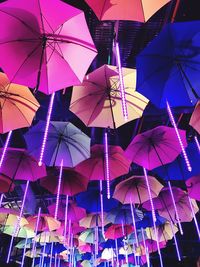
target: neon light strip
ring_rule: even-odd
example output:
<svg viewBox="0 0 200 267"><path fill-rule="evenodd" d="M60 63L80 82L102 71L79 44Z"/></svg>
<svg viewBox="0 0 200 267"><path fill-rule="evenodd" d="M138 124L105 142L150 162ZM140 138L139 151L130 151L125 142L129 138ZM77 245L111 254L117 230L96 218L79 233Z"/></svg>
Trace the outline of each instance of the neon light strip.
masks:
<svg viewBox="0 0 200 267"><path fill-rule="evenodd" d="M137 229L136 224L134 211L133 207L133 203L132 202L130 198L130 204L131 210L132 218L134 229L134 234L135 236L137 248L139 245L139 243L137 233Z"/></svg>
<svg viewBox="0 0 200 267"><path fill-rule="evenodd" d="M36 237L38 230L39 224L41 213L41 207L39 207L38 212L36 224L35 231L35 237ZM35 258L36 246L36 240L34 237L33 242L32 252L31 252L33 257L32 266L33 267L35 262Z"/></svg>
<svg viewBox="0 0 200 267"><path fill-rule="evenodd" d="M178 222L179 227L181 235L183 235L183 231L182 226L181 224L179 215L175 201L174 196L171 185L171 183L172 182L168 181L168 185L170 192L170 193L172 200L176 216L176 218Z"/></svg>
<svg viewBox="0 0 200 267"><path fill-rule="evenodd" d="M25 245L24 246L22 259L21 266L22 267L24 266L24 262L25 258L26 249L28 238L26 237L25 241Z"/></svg>
<svg viewBox="0 0 200 267"><path fill-rule="evenodd" d="M42 144L40 154L38 165L40 166L42 165L44 153L46 145L48 133L50 121L52 112L54 99L55 95L55 94L54 92L51 96L51 97L48 110L46 123L44 135Z"/></svg>
<svg viewBox="0 0 200 267"><path fill-rule="evenodd" d="M0 160L0 167L1 169L4 160L7 149L9 144L12 133L12 132L11 130L8 134L4 145L2 154Z"/></svg>
<svg viewBox="0 0 200 267"><path fill-rule="evenodd" d="M177 255L179 261L181 261L181 258L179 250L178 244L175 233L174 232L173 225L170 219L170 224L172 233L174 238L175 244Z"/></svg>
<svg viewBox="0 0 200 267"><path fill-rule="evenodd" d="M51 267L52 265L53 251L54 244L53 241L51 245L50 256L50 262L49 266Z"/></svg>
<svg viewBox="0 0 200 267"><path fill-rule="evenodd" d="M119 266L119 257L118 248L117 239L115 239L115 246L116 252L117 262L117 266Z"/></svg>
<svg viewBox="0 0 200 267"><path fill-rule="evenodd" d="M120 55L119 44L120 43L116 42L116 56L118 68L119 74L120 84L120 88L122 104L122 107L123 115L126 122L128 119L128 113L127 109L126 100L125 89L123 76L122 71Z"/></svg>
<svg viewBox="0 0 200 267"><path fill-rule="evenodd" d="M67 227L68 213L68 203L69 199L68 201L69 197L70 196L66 195L66 200L65 211L65 215L64 230L64 243L66 246L66 239L67 231Z"/></svg>
<svg viewBox="0 0 200 267"><path fill-rule="evenodd" d="M200 241L200 231L198 222L195 214L192 202L191 198L188 196L188 198L190 205L191 209L195 224L198 236L198 237Z"/></svg>
<svg viewBox="0 0 200 267"><path fill-rule="evenodd" d="M105 236L104 231L104 212L103 197L103 191L102 180L100 180L100 198L101 212L101 220L102 224L101 229L102 227L102 232L103 238Z"/></svg>
<svg viewBox="0 0 200 267"><path fill-rule="evenodd" d="M199 152L200 154L200 144L198 140L197 136L195 136L194 139Z"/></svg>
<svg viewBox="0 0 200 267"><path fill-rule="evenodd" d="M180 146L182 151L188 171L192 172L192 168L188 157L186 152L182 141L177 127L176 123L174 118L170 107L168 101L166 101L167 109L168 113L171 123L173 126L175 130Z"/></svg>
<svg viewBox="0 0 200 267"><path fill-rule="evenodd" d="M41 267L43 267L44 263L45 254L46 246L46 235L45 238L45 244L44 242L43 253L42 251L43 255L42 256Z"/></svg>
<svg viewBox="0 0 200 267"><path fill-rule="evenodd" d="M105 132L105 152L104 150L105 156L105 169L107 170L105 170L107 185L107 198L110 199L110 176L109 163L108 148L108 139L107 132Z"/></svg>
<svg viewBox="0 0 200 267"><path fill-rule="evenodd" d="M59 202L60 192L62 179L63 165L63 159L61 160L60 169L59 175L58 186L56 200L56 202L55 213L54 217L57 221L58 211Z"/></svg>
<svg viewBox="0 0 200 267"><path fill-rule="evenodd" d="M142 227L141 229L142 237L145 250L145 251L147 262L148 267L149 267L149 256L148 249L146 245L144 233L144 229Z"/></svg>
<svg viewBox="0 0 200 267"><path fill-rule="evenodd" d="M2 192L0 199L0 208L1 206L3 201L4 195Z"/></svg>

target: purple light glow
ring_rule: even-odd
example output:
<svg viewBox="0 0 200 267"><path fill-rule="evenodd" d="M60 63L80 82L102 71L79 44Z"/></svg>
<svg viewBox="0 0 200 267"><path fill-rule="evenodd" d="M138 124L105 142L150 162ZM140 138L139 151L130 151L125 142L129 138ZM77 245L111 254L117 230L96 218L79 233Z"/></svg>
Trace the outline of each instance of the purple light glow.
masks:
<svg viewBox="0 0 200 267"><path fill-rule="evenodd" d="M95 229L95 255L98 255L98 241L99 243L98 236L98 226L96 226Z"/></svg>
<svg viewBox="0 0 200 267"><path fill-rule="evenodd" d="M197 136L195 136L194 139L199 152L200 154L200 144L198 140Z"/></svg>
<svg viewBox="0 0 200 267"><path fill-rule="evenodd" d="M39 267L43 267L44 263L45 254L46 244L46 239L45 241L43 249L42 256L41 266ZM51 266L51 265L50 264L50 266Z"/></svg>
<svg viewBox="0 0 200 267"><path fill-rule="evenodd" d="M110 199L110 176L109 163L108 148L108 139L107 132L105 132L105 152L104 150L105 156L105 170L107 185L107 198Z"/></svg>
<svg viewBox="0 0 200 267"><path fill-rule="evenodd" d="M2 165L5 157L6 151L8 147L12 133L12 132L11 130L8 134L4 145L2 154L0 160L0 169Z"/></svg>
<svg viewBox="0 0 200 267"><path fill-rule="evenodd" d="M70 196L66 195L66 199L65 210L65 215L64 230L64 242L66 245L66 239L67 231L67 227L68 213L68 207L69 197Z"/></svg>
<svg viewBox="0 0 200 267"><path fill-rule="evenodd" d="M4 194L2 192L0 199L0 207L1 207L4 196Z"/></svg>
<svg viewBox="0 0 200 267"><path fill-rule="evenodd" d="M128 114L126 102L126 98L125 91L123 75L122 71L120 55L119 44L117 41L115 45L116 47L116 56L118 69L120 82L120 88L122 104L122 107L123 115L126 122L128 119Z"/></svg>
<svg viewBox="0 0 200 267"><path fill-rule="evenodd" d="M184 157L185 161L188 171L192 172L192 168L188 157L186 152L182 141L177 127L176 123L174 118L169 104L167 100L166 102L167 108L168 113L171 123L173 126L175 130L180 146Z"/></svg>
<svg viewBox="0 0 200 267"><path fill-rule="evenodd" d="M175 244L177 255L179 261L181 261L181 258L179 250L178 244L175 233L174 232L173 225L170 219L170 224L172 233L174 238Z"/></svg>
<svg viewBox="0 0 200 267"><path fill-rule="evenodd" d="M135 218L133 206L133 204L131 200L130 201L131 212L133 224L135 230L134 233L136 241L136 244L138 248L139 244L137 233L137 230Z"/></svg>
<svg viewBox="0 0 200 267"><path fill-rule="evenodd" d="M115 239L115 244L116 256L117 262L117 266L119 266L119 257L118 248L117 239Z"/></svg>
<svg viewBox="0 0 200 267"><path fill-rule="evenodd" d="M149 256L148 249L146 245L145 239L144 230L145 229L141 228L142 237L143 243L145 250L146 257L148 266L149 267Z"/></svg>
<svg viewBox="0 0 200 267"><path fill-rule="evenodd" d="M102 227L101 225L102 229L102 234L104 238L104 214L103 199L103 190L102 192L103 189L102 184L102 180L100 180L100 198L101 212L101 217Z"/></svg>
<svg viewBox="0 0 200 267"><path fill-rule="evenodd" d="M52 265L53 251L54 243L52 241L51 245L50 256L50 262L49 266L51 267Z"/></svg>
<svg viewBox="0 0 200 267"><path fill-rule="evenodd" d="M41 166L42 166L43 158L46 144L48 133L50 121L52 112L54 99L55 95L55 94L54 92L51 96L51 97L48 110L46 122L45 130L42 144L40 154L38 165Z"/></svg>
<svg viewBox="0 0 200 267"><path fill-rule="evenodd" d="M36 224L35 229L35 237L37 235L39 224L39 222L41 214L41 207L39 207L38 212ZM31 251L33 258L32 266L34 266L35 259L36 241L34 237L33 242L32 253Z"/></svg>
<svg viewBox="0 0 200 267"><path fill-rule="evenodd" d="M56 203L55 212L54 218L57 219L58 213L59 200L60 194L61 184L62 180L63 164L63 159L61 160L60 169L59 175L58 186L56 199Z"/></svg>
<svg viewBox="0 0 200 267"><path fill-rule="evenodd" d="M199 240L200 240L200 231L198 222L195 214L192 202L191 198L188 196L188 198L190 205L192 213L196 228Z"/></svg>

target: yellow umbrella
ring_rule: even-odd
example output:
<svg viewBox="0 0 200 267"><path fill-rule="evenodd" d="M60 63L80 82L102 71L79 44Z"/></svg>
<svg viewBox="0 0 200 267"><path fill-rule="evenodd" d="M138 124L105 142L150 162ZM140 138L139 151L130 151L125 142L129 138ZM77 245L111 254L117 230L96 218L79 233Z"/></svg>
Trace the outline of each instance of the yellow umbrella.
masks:
<svg viewBox="0 0 200 267"><path fill-rule="evenodd" d="M101 215L99 214L93 213L88 214L87 216L83 218L79 221L79 225L82 227L89 228L93 228L97 226L102 226L102 222ZM104 219L104 225L104 226L109 223L109 222ZM106 214L104 212L104 218Z"/></svg>
<svg viewBox="0 0 200 267"><path fill-rule="evenodd" d="M25 226L24 226L20 228L19 229L17 233L16 233L15 237L26 238L33 238L35 235L34 231L30 229ZM13 236L13 235L15 231L15 226L11 225L7 226L4 226L3 233L7 234L11 236Z"/></svg>
<svg viewBox="0 0 200 267"><path fill-rule="evenodd" d="M86 126L93 127L105 127L116 128L126 123L127 122L141 117L145 108L149 101L148 99L143 96L139 93L135 91L136 81L136 69L122 68L123 75L125 88L126 102L128 113L128 120L125 121L122 110L121 101L120 83L118 74L118 70L116 66L104 65L97 69L85 77L85 78L82 84L78 86L74 86L71 100L70 109L75 114L83 121Z"/></svg>
<svg viewBox="0 0 200 267"><path fill-rule="evenodd" d="M59 242L61 241L62 236L61 236L54 232L50 232L47 231L43 232L39 234L34 238L36 242L40 242L40 244L46 243Z"/></svg>
<svg viewBox="0 0 200 267"><path fill-rule="evenodd" d="M0 208L0 224L3 225L7 226L11 226L15 225L18 222L19 218L19 212L15 210L7 208ZM28 222L26 218L22 217L19 222L19 226L21 227L27 224L28 224Z"/></svg>

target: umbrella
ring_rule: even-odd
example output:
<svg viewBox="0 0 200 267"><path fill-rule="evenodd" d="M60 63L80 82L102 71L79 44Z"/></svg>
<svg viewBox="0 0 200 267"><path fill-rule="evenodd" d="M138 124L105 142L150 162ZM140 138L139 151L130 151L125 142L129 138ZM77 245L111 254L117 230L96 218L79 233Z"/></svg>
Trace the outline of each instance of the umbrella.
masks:
<svg viewBox="0 0 200 267"><path fill-rule="evenodd" d="M38 162L33 157L29 155L25 149L13 148L8 148L5 158L6 164L3 164L1 168L1 173L2 173L11 179L16 180L26 180L35 181L40 178L46 175L46 169L44 165L40 166L38 166Z"/></svg>
<svg viewBox="0 0 200 267"><path fill-rule="evenodd" d="M126 122L123 115L121 106L121 102L120 83L118 75L118 70L116 66L104 65L102 66L86 76L82 84L74 87L71 100L70 106L70 110L74 113L83 121L86 126L93 127L105 127L116 128L122 125L127 122L141 117L145 108L148 103L147 99L137 92L135 90L134 82L136 79L136 71L132 69L122 68L122 71L124 79L125 93L128 112L129 116Z"/></svg>
<svg viewBox="0 0 200 267"><path fill-rule="evenodd" d="M0 224L3 225L7 226L11 226L15 225L18 221L19 219L19 224L20 226L24 226L24 225L28 224L28 223L27 219L23 217L19 218L20 214L21 213L17 211L12 209L6 208L0 208Z"/></svg>
<svg viewBox="0 0 200 267"><path fill-rule="evenodd" d="M153 223L152 213L150 211L146 211L144 212L144 216L143 220L137 222L136 225L137 229L143 228L144 230L147 227L153 227L154 224ZM159 226L160 225L164 224L166 221L166 219L160 216L156 210L156 220L155 224Z"/></svg>
<svg viewBox="0 0 200 267"><path fill-rule="evenodd" d="M10 178L3 174L0 174L0 193L4 193L8 192L9 188L11 192L12 190L13 192L14 186L12 183L12 180Z"/></svg>
<svg viewBox="0 0 200 267"><path fill-rule="evenodd" d="M37 231L51 231L55 230L59 228L61 224L61 222L60 222L53 217L52 217L48 214L40 214L39 222ZM28 222L28 223L27 227L33 230L36 228L37 218L39 216L31 216L27 218Z"/></svg>
<svg viewBox="0 0 200 267"><path fill-rule="evenodd" d="M97 226L102 226L102 220L100 214L94 213L95 214L91 214L93 213L89 214L85 217L83 218L79 221L79 225L86 228L93 228ZM109 222L110 221L105 219L103 222L104 225L108 224ZM105 218L105 213L104 216Z"/></svg>
<svg viewBox="0 0 200 267"><path fill-rule="evenodd" d="M61 161L63 160L63 167L73 167L90 156L90 138L86 135L79 129L69 122L51 121L50 124L49 129L46 146L46 152L44 155L44 163L49 166L60 166ZM39 121L36 125L31 128L24 136L27 143L28 150L35 158L39 159L40 149L45 129L45 121Z"/></svg>
<svg viewBox="0 0 200 267"><path fill-rule="evenodd" d="M152 103L159 107L166 107L166 100L168 100L171 106L193 106L200 95L199 87L200 89L199 70L200 70L199 63L199 31L200 21L189 22L171 23L167 24L156 38L146 46L142 52L136 57L136 64L138 72L137 81L137 90L150 99Z"/></svg>
<svg viewBox="0 0 200 267"><path fill-rule="evenodd" d="M199 195L200 189L200 175L196 175L198 176L193 176L189 178L186 182L186 184L189 196L194 199L198 201L200 201L200 193Z"/></svg>
<svg viewBox="0 0 200 267"><path fill-rule="evenodd" d="M33 238L35 235L34 231L26 226L22 226L24 227L20 227L18 231L16 232L15 237L26 238ZM13 234L15 231L15 226L11 225L7 226L6 225L3 229L3 233L7 234L11 236L13 236Z"/></svg>
<svg viewBox="0 0 200 267"><path fill-rule="evenodd" d="M200 123L199 125L200 117L200 101L198 101L193 112L189 122L189 123L200 135Z"/></svg>
<svg viewBox="0 0 200 267"><path fill-rule="evenodd" d="M157 127L137 135L134 138L127 148L126 153L127 157L137 164L142 166L149 170L157 167L171 162L180 154L182 150L178 143L177 144L177 139L176 134L173 128L165 126L159 126ZM186 136L186 132L183 130L179 130L179 132L185 148L187 145Z"/></svg>
<svg viewBox="0 0 200 267"><path fill-rule="evenodd" d="M93 145L91 148L91 157L77 165L76 168L78 171L82 173L90 179L88 180L104 180L105 178L105 157L104 146L102 145ZM108 148L109 169L110 173L109 175L109 179L112 180L118 177L127 173L128 173L130 165L130 161L125 157L123 149L121 148L122 147L109 145Z"/></svg>
<svg viewBox="0 0 200 267"><path fill-rule="evenodd" d="M151 4L147 1L141 1L143 0L137 1L129 0L125 2L122 0L113 1L105 0L85 0L86 2L92 9L95 13L99 20L131 20L136 21L145 22L155 13L163 6L169 2L171 0L163 0L155 1Z"/></svg>
<svg viewBox="0 0 200 267"><path fill-rule="evenodd" d="M34 237L35 241L40 243L40 244L56 242L60 242L62 237L63 236L61 236L57 234L58 233L45 231L41 233Z"/></svg>
<svg viewBox="0 0 200 267"><path fill-rule="evenodd" d="M71 230L70 228L71 234L76 235L85 230L85 228L80 226L79 225L77 222L73 222L75 223L71 223ZM60 235L64 235L65 227L64 223L61 223L61 224L60 228L56 230L56 234L57 233ZM66 233L67 235L67 232Z"/></svg>
<svg viewBox="0 0 200 267"><path fill-rule="evenodd" d="M137 203L141 204L149 199L148 189L146 184L145 177L143 176L132 176L127 179L123 181L120 182L115 188L114 195L113 193L113 198L119 200L122 204ZM153 176L148 176L148 180L150 185L152 197L156 197L159 193L162 188L162 184L157 181L156 178L152 177Z"/></svg>
<svg viewBox="0 0 200 267"><path fill-rule="evenodd" d="M109 222L110 222L114 224L122 224L120 223L127 224L132 224L132 219L131 210L129 205L125 205L121 206L117 207L119 208L115 208L109 211L109 212L105 217L105 219ZM134 209L134 214L135 220L136 222L142 220L144 216L142 211L138 209Z"/></svg>
<svg viewBox="0 0 200 267"><path fill-rule="evenodd" d="M96 241L95 230L93 227L92 229L88 229L84 231L79 235L78 239L82 241L83 242L93 244L95 244ZM103 237L103 236L100 229L98 229L98 239L99 243L103 242L106 240Z"/></svg>
<svg viewBox="0 0 200 267"><path fill-rule="evenodd" d="M123 226L120 224L114 224L110 226L106 229L105 234L105 238L111 239L115 239L123 237L128 235L134 231L134 229L132 225L123 225Z"/></svg>
<svg viewBox="0 0 200 267"><path fill-rule="evenodd" d="M5 74L1 72L0 75L0 119L0 133L4 133L12 130L25 127L29 127L31 124L36 112L40 106L38 102L27 87L21 85L15 84L10 82ZM14 115L14 120L13 118Z"/></svg>
<svg viewBox="0 0 200 267"><path fill-rule="evenodd" d="M0 51L1 55L0 64L3 69L12 81L29 86L29 87L38 89L46 94L50 94L55 91L81 82L87 70L97 53L88 29L85 19L83 11L57 0L50 0L48 3L44 0L28 2L24 0L19 1L7 1L0 4L0 17L3 27L0 27L1 34L0 41ZM13 59L8 61L8 56Z"/></svg>
<svg viewBox="0 0 200 267"><path fill-rule="evenodd" d="M26 242L26 239L23 239L18 242L15 246L16 248L20 249L24 249L24 247L29 248L31 248L32 244L32 238L28 238Z"/></svg>
<svg viewBox="0 0 200 267"><path fill-rule="evenodd" d="M67 216L70 221L71 219L71 222L76 222L80 220L81 219L86 216L86 212L85 209L78 206L77 206L76 202L73 201L69 201L68 206L68 212ZM65 210L66 206L61 203L60 203L58 211L58 219L60 220L64 220L65 218ZM52 215L54 215L55 211L55 204L50 204L52 205L48 206L49 213Z"/></svg>
<svg viewBox="0 0 200 267"><path fill-rule="evenodd" d="M76 169L70 168L63 168L63 172L62 177L60 194L64 194L70 196L72 196L83 191L87 190L88 180L87 178L80 173L75 170ZM58 169L52 169L52 170L49 176L43 177L40 181L41 186L42 186L52 193L52 194L56 194L57 192L58 180L59 176Z"/></svg>

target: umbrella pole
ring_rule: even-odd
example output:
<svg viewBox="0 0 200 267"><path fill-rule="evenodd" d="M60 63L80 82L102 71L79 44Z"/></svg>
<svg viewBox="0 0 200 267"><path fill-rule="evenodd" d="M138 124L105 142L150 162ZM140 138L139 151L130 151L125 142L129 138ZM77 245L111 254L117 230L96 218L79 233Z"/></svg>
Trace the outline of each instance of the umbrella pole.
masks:
<svg viewBox="0 0 200 267"><path fill-rule="evenodd" d="M104 134L105 141L104 139L105 145L104 149L105 161L105 173L107 184L107 198L110 199L110 177L109 162L108 146L108 135L106 130L105 132L105 136Z"/></svg>
<svg viewBox="0 0 200 267"><path fill-rule="evenodd" d="M143 167L144 174L148 190L148 192L150 200L152 211L153 225L156 238L156 240L158 251L160 262L160 266L163 267L162 255L161 254L158 238L158 235L156 225L155 223L156 221L155 209L154 208L153 201L152 197L149 183L146 169Z"/></svg>
<svg viewBox="0 0 200 267"><path fill-rule="evenodd" d="M62 179L63 165L63 159L61 160L60 169L59 175L58 186L56 200L56 202L55 213L54 217L57 221L58 212L59 202L60 192Z"/></svg>
<svg viewBox="0 0 200 267"><path fill-rule="evenodd" d="M43 138L43 140L40 153L38 164L40 166L42 166L43 158L46 144L48 133L50 121L53 107L54 100L55 94L54 92L51 96L50 102L49 104L47 116L45 130Z"/></svg>
<svg viewBox="0 0 200 267"><path fill-rule="evenodd" d="M45 252L46 248L46 239L45 241L42 254L41 267L43 267L44 263Z"/></svg>
<svg viewBox="0 0 200 267"><path fill-rule="evenodd" d="M198 140L197 136L195 136L194 139L199 152L200 154L200 144Z"/></svg>
<svg viewBox="0 0 200 267"><path fill-rule="evenodd" d="M105 236L104 233L104 213L103 198L103 191L102 180L100 180L100 197L101 211L101 220L102 226L101 224L102 229L102 233L103 237Z"/></svg>
<svg viewBox="0 0 200 267"><path fill-rule="evenodd" d="M169 104L167 100L166 103L167 107L167 111L172 125L174 127L177 137L178 140L182 151L188 171L191 172L192 170L192 168L188 157L182 141L177 127L175 120L173 115Z"/></svg>
<svg viewBox="0 0 200 267"><path fill-rule="evenodd" d="M174 238L175 244L177 255L179 261L181 261L181 258L178 244L176 236L174 232L173 225L171 221L170 220L170 225L172 233Z"/></svg>
<svg viewBox="0 0 200 267"><path fill-rule="evenodd" d="M191 198L190 198L188 194L188 198L190 206L194 220L197 232L199 240L200 240L200 231L198 222L195 214L192 202Z"/></svg>
<svg viewBox="0 0 200 267"><path fill-rule="evenodd" d="M12 133L12 131L10 131L7 136L3 149L2 154L0 160L0 170L1 168L1 167L3 163L5 157L6 151L8 147L11 137Z"/></svg>
<svg viewBox="0 0 200 267"><path fill-rule="evenodd" d="M22 267L24 266L25 256L27 244L28 238L26 237L25 241L25 245L24 246L22 259L21 266Z"/></svg>
<svg viewBox="0 0 200 267"><path fill-rule="evenodd" d="M139 247L139 243L137 234L137 230L135 218L133 206L133 204L130 198L130 204L132 217L133 225L135 230L134 233L137 247L138 245Z"/></svg>
<svg viewBox="0 0 200 267"><path fill-rule="evenodd" d="M142 236L142 238L145 250L146 257L147 261L147 266L150 267L149 255L148 248L147 248L144 234L144 230L145 229L141 228Z"/></svg>
<svg viewBox="0 0 200 267"><path fill-rule="evenodd" d="M29 180L28 182L27 180L26 185L23 198L20 212L18 219L14 227L14 232L13 232L9 248L7 259L6 263L9 263L12 249L12 244L13 246L14 239L18 233L20 227L20 223L23 213L25 201L28 189L29 184Z"/></svg>
<svg viewBox="0 0 200 267"><path fill-rule="evenodd" d="M117 267L119 266L119 259L118 248L117 239L115 239L115 245L116 255L117 263Z"/></svg>

